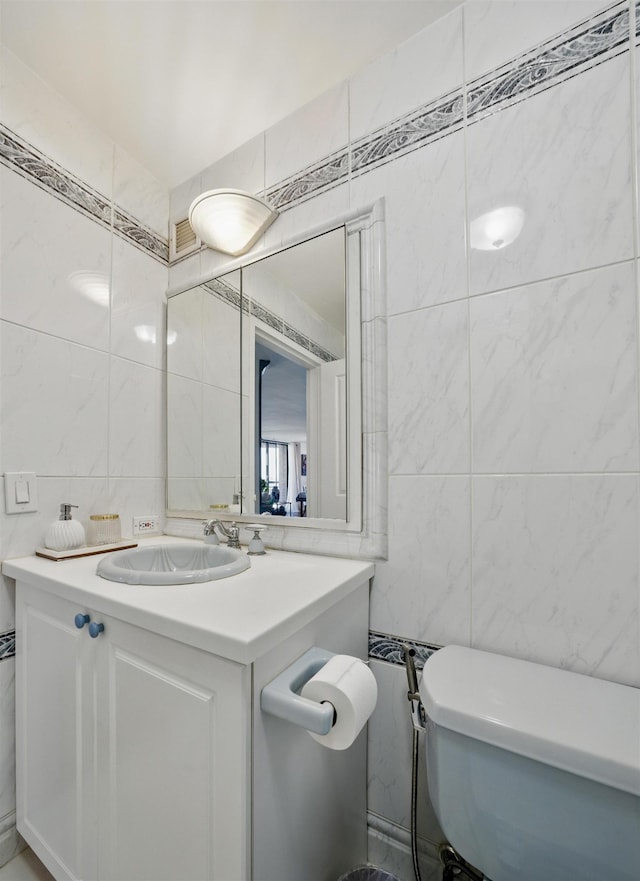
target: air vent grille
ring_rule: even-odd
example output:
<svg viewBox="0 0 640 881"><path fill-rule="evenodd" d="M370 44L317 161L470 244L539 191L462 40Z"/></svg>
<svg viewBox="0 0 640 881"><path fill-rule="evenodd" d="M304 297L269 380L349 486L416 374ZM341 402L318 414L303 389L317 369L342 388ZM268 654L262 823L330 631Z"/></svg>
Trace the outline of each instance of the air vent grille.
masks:
<svg viewBox="0 0 640 881"><path fill-rule="evenodd" d="M197 237L190 224L187 217L173 224L171 240L171 255L172 259L178 258L198 249L201 244L200 239Z"/></svg>

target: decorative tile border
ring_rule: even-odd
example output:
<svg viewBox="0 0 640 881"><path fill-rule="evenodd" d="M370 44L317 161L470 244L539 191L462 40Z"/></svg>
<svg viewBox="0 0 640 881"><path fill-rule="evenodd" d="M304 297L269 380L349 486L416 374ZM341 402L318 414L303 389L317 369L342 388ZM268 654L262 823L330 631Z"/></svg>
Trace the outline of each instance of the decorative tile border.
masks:
<svg viewBox="0 0 640 881"><path fill-rule="evenodd" d="M422 669L426 660L441 647L408 639L404 639L371 631L369 635L369 659L382 660L396 665L405 666L404 656L402 649L403 645L409 645L415 652L414 660L417 669Z"/></svg>
<svg viewBox="0 0 640 881"><path fill-rule="evenodd" d="M16 650L16 636L15 631L11 631L4 634L0 635L0 661L6 660L15 656Z"/></svg>
<svg viewBox="0 0 640 881"><path fill-rule="evenodd" d="M560 36L519 57L517 61L501 67L471 83L467 91L467 121L475 122L491 113L495 113L524 99L556 85L581 72L618 55L628 48L629 30L629 9L626 2L622 2L586 22L574 27Z"/></svg>
<svg viewBox="0 0 640 881"><path fill-rule="evenodd" d="M325 362L337 361L337 357L324 348L320 346L313 340L287 323L284 319L255 301L242 298L239 292L234 288L218 278L203 284L202 287L229 305L239 310L242 306L243 313L252 315L313 354Z"/></svg>
<svg viewBox="0 0 640 881"><path fill-rule="evenodd" d="M620 54L629 48L629 4L621 0L599 14L578 24L513 61L472 82L467 88L466 105L462 90L456 90L386 125L310 166L268 189L265 197L280 210L288 209L385 163L459 130L465 122L474 123L488 115L499 111ZM169 242L116 206L112 207L109 200L58 165L12 131L0 124L0 162L128 241L164 264L169 264ZM640 37L640 1L635 4L635 35Z"/></svg>
<svg viewBox="0 0 640 881"><path fill-rule="evenodd" d="M337 152L270 188L266 192L265 197L275 208L289 208L311 197L327 191L348 178L349 170L349 151L347 147Z"/></svg>
<svg viewBox="0 0 640 881"><path fill-rule="evenodd" d="M0 123L0 162L26 179L63 201L68 205L108 229L112 229L117 234L138 248L166 265L169 259L168 241L140 223L135 218L116 206L112 207L111 202L100 193L58 165L22 138Z"/></svg>
<svg viewBox="0 0 640 881"><path fill-rule="evenodd" d="M350 175L357 176L372 170L378 166L460 130L466 121L472 123L565 81L569 78L620 54L629 48L629 7L626 0L622 0L599 14L572 27L557 37L538 46L529 52L474 81L467 88L466 103L461 89L448 94L402 117L359 139L351 145L351 151L346 147L267 190L266 198L280 210L289 209L348 180ZM636 34L640 34L640 2L636 6Z"/></svg>
<svg viewBox="0 0 640 881"><path fill-rule="evenodd" d="M464 100L462 90L458 90L401 118L356 141L352 146L352 174L356 176L369 171L389 161L435 141L460 129L463 123Z"/></svg>

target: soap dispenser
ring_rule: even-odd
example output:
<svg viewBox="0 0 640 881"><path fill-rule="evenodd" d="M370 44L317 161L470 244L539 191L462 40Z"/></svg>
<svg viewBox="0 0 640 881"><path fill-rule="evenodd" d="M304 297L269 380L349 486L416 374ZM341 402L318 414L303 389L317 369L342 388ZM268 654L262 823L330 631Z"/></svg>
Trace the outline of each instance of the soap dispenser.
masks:
<svg viewBox="0 0 640 881"><path fill-rule="evenodd" d="M71 515L71 508L79 506L63 502L60 506L60 512L59 519L53 522L47 530L45 537L45 546L50 549L59 551L70 550L81 547L85 544L85 532L82 524L78 521L73 521Z"/></svg>

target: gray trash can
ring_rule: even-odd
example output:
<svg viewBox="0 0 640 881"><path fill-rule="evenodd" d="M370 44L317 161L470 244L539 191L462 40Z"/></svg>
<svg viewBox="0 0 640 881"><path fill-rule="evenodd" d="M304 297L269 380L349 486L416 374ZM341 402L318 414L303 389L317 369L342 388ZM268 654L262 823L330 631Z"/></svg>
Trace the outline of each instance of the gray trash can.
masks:
<svg viewBox="0 0 640 881"><path fill-rule="evenodd" d="M341 877L338 881L401 881L396 876L382 869L372 866L360 866L349 871Z"/></svg>

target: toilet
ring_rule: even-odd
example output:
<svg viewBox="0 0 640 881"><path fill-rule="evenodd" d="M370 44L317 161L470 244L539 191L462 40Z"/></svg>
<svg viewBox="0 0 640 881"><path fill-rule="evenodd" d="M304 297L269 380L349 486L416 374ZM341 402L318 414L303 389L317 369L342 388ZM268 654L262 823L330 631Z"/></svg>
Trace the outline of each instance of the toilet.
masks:
<svg viewBox="0 0 640 881"><path fill-rule="evenodd" d="M435 652L425 663L419 691L426 718L426 753L429 794L439 823L453 849L492 881L638 881L640 877L640 689L460 646L448 646Z"/></svg>

